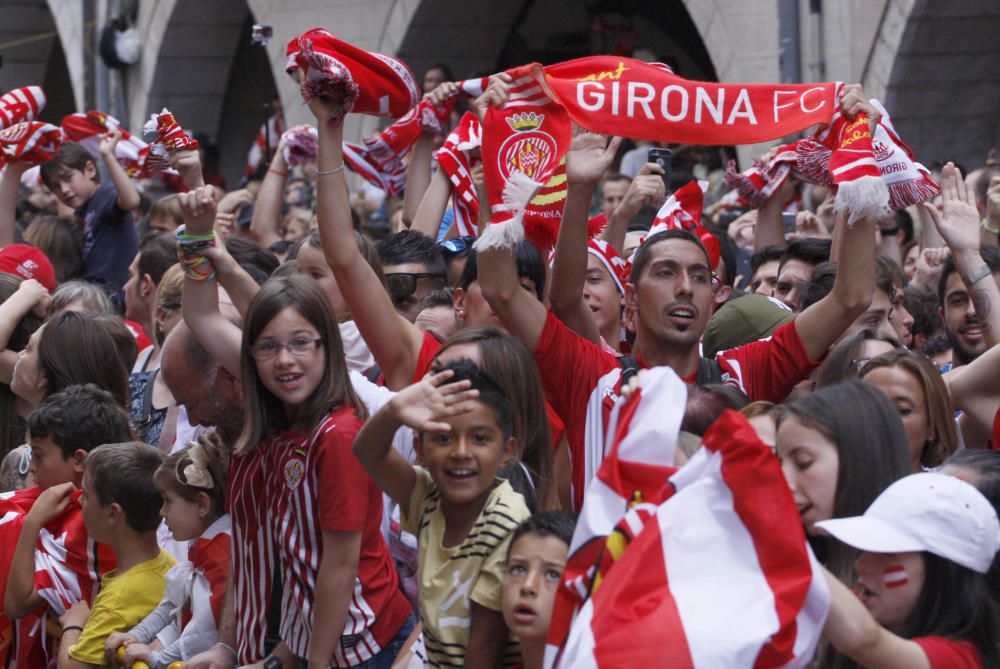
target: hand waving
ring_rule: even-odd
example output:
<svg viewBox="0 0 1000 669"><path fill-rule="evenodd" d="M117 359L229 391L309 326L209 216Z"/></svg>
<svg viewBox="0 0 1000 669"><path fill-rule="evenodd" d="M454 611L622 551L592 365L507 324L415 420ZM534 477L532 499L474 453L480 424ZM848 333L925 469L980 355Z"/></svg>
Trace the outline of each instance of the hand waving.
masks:
<svg viewBox="0 0 1000 669"><path fill-rule="evenodd" d="M921 205L930 216L936 228L954 255L958 255L964 252L978 252L980 245L979 223L980 219L972 186L965 183L959 170L953 163L949 162L943 168L941 174L942 207L940 212L936 207L925 202Z"/></svg>
<svg viewBox="0 0 1000 669"><path fill-rule="evenodd" d="M426 375L421 381L406 388L396 395L391 402L394 414L399 421L419 432L447 432L451 426L441 419L466 413L474 408L473 400L478 397L480 391L470 388L470 382L466 380L453 383L445 383L455 374L451 369Z"/></svg>
<svg viewBox="0 0 1000 669"><path fill-rule="evenodd" d="M583 184L592 185L597 183L613 161L622 139L614 136L608 143L603 135L587 132L583 132L573 138L566 156L567 181L571 184Z"/></svg>

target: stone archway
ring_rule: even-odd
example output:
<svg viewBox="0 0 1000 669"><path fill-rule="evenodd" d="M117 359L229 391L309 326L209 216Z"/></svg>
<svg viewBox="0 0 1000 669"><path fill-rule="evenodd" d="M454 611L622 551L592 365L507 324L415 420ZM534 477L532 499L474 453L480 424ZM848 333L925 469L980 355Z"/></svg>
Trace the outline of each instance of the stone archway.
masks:
<svg viewBox="0 0 1000 669"><path fill-rule="evenodd" d="M70 3L53 0L46 2L39 0L9 0L4 3L3 20L0 24L0 55L4 59L0 71L0 87L3 91L22 86L35 84L42 85L49 101L41 115L42 120L58 124L62 117L84 106L84 68L81 58L67 58L66 53L82 53L84 21L80 3Z"/></svg>
<svg viewBox="0 0 1000 669"><path fill-rule="evenodd" d="M960 161L969 171L982 166L990 148L1000 145L1000 70L995 66L1000 60L1000 47L995 38L1000 30L1000 5L972 0L956 0L946 3L922 0L899 3L902 10L909 4L904 27L899 31L899 39L885 87L886 106L892 113L895 126L922 161L929 165L948 160Z"/></svg>

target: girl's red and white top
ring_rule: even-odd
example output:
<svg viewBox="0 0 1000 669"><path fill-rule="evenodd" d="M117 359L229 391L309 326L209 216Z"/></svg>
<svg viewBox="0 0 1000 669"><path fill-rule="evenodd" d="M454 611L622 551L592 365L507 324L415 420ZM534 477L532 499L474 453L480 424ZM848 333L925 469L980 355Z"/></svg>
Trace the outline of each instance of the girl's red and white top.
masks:
<svg viewBox="0 0 1000 669"><path fill-rule="evenodd" d="M276 560L282 584L280 637L296 656L307 657L314 612L317 579L322 556L322 531L361 532L361 553L346 622L332 660L333 667L354 666L374 656L394 637L410 613L410 606L399 588L395 567L380 529L382 514L382 494L352 452L353 440L362 423L351 406L333 409L312 431L292 430L273 434L247 455L233 458L230 482L230 506L236 543L234 554L238 652L242 663L262 659L271 577Z"/></svg>

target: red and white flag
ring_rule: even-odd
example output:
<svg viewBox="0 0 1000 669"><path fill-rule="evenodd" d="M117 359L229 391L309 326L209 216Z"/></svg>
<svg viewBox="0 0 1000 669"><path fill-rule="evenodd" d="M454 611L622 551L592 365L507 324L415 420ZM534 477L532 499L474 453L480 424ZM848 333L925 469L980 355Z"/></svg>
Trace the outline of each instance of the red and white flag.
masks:
<svg viewBox="0 0 1000 669"><path fill-rule="evenodd" d="M4 129L21 122L28 122L33 121L46 105L46 96L42 88L38 86L27 86L12 90L0 97L0 129Z"/></svg>
<svg viewBox="0 0 1000 669"><path fill-rule="evenodd" d="M741 414L727 410L704 436L703 447L669 481L674 491L632 540L577 616L561 654L547 653L547 666L675 668L686 667L801 667L810 664L828 612L830 596L820 566L808 547L799 515L776 458Z"/></svg>
<svg viewBox="0 0 1000 669"><path fill-rule="evenodd" d="M650 517L667 492L664 488L670 476L675 472L674 459L677 439L687 400L687 388L673 370L667 367L658 367L638 372L626 399L617 403L610 417L605 443L609 444L607 455L597 451L601 446L588 444L585 480L589 481L563 575L563 584L557 593L550 625L547 654L554 655L565 642L572 620L600 583L619 555L622 542L641 528L643 514ZM609 544L609 537L616 534L616 524L621 529Z"/></svg>

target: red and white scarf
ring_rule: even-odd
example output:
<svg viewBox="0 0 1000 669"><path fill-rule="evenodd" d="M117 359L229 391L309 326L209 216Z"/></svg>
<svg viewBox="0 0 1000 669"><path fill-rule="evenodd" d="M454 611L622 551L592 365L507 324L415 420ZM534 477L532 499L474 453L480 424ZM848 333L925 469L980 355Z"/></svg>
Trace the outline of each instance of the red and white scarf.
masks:
<svg viewBox="0 0 1000 669"><path fill-rule="evenodd" d="M870 101L882 114L873 137L870 133L865 115L850 122L837 110L830 125L810 137L779 147L767 162L756 161L752 167L737 174L733 162L727 171L727 180L752 207L759 208L775 192L790 175L809 183L838 187L836 209L840 211L847 209L860 213L858 202L871 201L885 189L888 193L888 207L898 210L930 199L941 193L925 167L914 161L913 153L897 135L888 114L879 101ZM871 205L862 214L879 218L889 214L887 209ZM868 187L868 194L860 189Z"/></svg>
<svg viewBox="0 0 1000 669"><path fill-rule="evenodd" d="M27 86L12 90L0 97L0 129L4 129L18 123L33 121L46 105L46 96L42 88L38 86Z"/></svg>
<svg viewBox="0 0 1000 669"><path fill-rule="evenodd" d="M719 240L702 225L701 220L704 207L704 194L709 184L705 181L691 181L673 193L659 210L647 235L642 241L660 232L676 229L686 230L698 237L707 252L713 270L717 267L721 254Z"/></svg>
<svg viewBox="0 0 1000 669"><path fill-rule="evenodd" d="M302 78L300 86L304 100L308 102L314 97L329 97L340 101L340 105L328 121L332 125L338 125L347 113L354 112L398 119L416 105L420 97L416 82L409 68L400 60L381 54L368 52L338 39L324 28L314 28L290 40L286 48L286 72L291 75L297 70L301 71Z"/></svg>
<svg viewBox="0 0 1000 669"><path fill-rule="evenodd" d="M77 142L83 146L98 160L100 154L99 149L102 137L110 130L117 129L121 131L121 138L115 146L115 158L129 176L140 176L143 163L140 159L142 152L148 148L148 144L123 128L116 118L100 111L93 110L85 113L73 113L62 118L61 125L64 139Z"/></svg>
<svg viewBox="0 0 1000 669"><path fill-rule="evenodd" d="M502 109L488 109L484 118L482 150L485 184L491 212L490 223L475 243L478 250L512 246L524 237L524 214L526 207L562 165L571 140L571 125L569 115L544 89L544 80L540 66L534 64L510 70L512 81L509 98ZM565 177L560 184L554 185L543 203L542 221L550 212L553 230L557 230L565 198ZM554 242L555 234L551 234L550 244Z"/></svg>
<svg viewBox="0 0 1000 669"><path fill-rule="evenodd" d="M307 125L299 125L284 132L280 137L284 142L283 156L286 166L290 169L297 166L316 162L318 151L318 133L315 127Z"/></svg>
<svg viewBox="0 0 1000 669"><path fill-rule="evenodd" d="M33 121L17 123L0 131L0 167L15 162L25 162L35 165L40 165L52 159L58 151L61 144L61 131L58 127L45 123Z"/></svg>
<svg viewBox="0 0 1000 669"><path fill-rule="evenodd" d="M479 209L478 194L471 176L471 169L480 163L480 158L471 155L473 150L481 147L482 140L480 123L474 114L467 112L448 136L440 149L434 155L440 167L448 177L452 187L452 202L455 223L459 236L476 236L478 229L478 215Z"/></svg>

